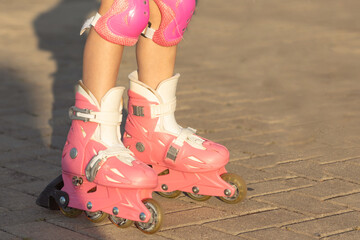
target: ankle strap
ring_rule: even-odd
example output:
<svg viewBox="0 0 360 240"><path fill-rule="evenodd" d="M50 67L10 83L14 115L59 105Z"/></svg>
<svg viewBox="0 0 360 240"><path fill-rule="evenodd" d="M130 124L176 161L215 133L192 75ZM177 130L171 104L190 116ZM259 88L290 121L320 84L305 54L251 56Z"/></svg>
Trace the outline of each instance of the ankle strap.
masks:
<svg viewBox="0 0 360 240"><path fill-rule="evenodd" d="M156 118L165 115L174 113L176 108L176 99L175 99L172 101L167 103L161 104L151 104L147 106L140 106L132 105L133 113L133 115L143 117L145 116L147 112L150 112L151 118ZM147 111L143 108L147 108L151 111Z"/></svg>
<svg viewBox="0 0 360 240"><path fill-rule="evenodd" d="M95 122L101 124L112 125L116 125L120 124L122 120L122 116L121 112L116 111L112 111L106 112L108 111L102 111L98 112L88 109L82 109L75 106L71 106L69 110L69 118L72 120L78 120L86 122Z"/></svg>

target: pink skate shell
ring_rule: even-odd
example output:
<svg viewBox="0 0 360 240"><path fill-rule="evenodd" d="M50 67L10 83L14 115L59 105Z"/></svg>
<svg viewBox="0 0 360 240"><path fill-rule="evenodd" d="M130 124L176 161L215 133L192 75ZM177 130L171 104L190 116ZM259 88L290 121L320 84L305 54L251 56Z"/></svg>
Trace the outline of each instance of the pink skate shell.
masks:
<svg viewBox="0 0 360 240"><path fill-rule="evenodd" d="M154 0L159 8L161 13L162 19L159 29L155 33L153 37L153 41L158 44L162 46L170 46L177 45L181 41L187 26L190 21L195 9L196 4L196 0Z"/></svg>
<svg viewBox="0 0 360 240"><path fill-rule="evenodd" d="M63 173L64 186L61 190L66 192L69 196L69 202L68 206L74 208L89 211L86 204L90 201L92 205L91 212L102 211L112 215L112 211L115 206L119 209L119 214L116 216L139 222L139 214L143 212L147 215L145 222L149 220L151 216L150 212L142 202L142 200L151 198L152 196L153 189L132 189L108 187L89 182L85 180L81 186L74 186L72 183L73 174ZM96 189L96 191L92 193L92 189Z"/></svg>
<svg viewBox="0 0 360 240"><path fill-rule="evenodd" d="M137 41L139 36L146 26L148 22L149 18L149 6L147 0L143 1L133 0L115 0L111 8L105 15L100 18L95 26L95 29L98 34L105 39L113 43L128 46L134 45Z"/></svg>
<svg viewBox="0 0 360 240"><path fill-rule="evenodd" d="M151 166L158 174L169 168L169 174L159 176L159 184L157 190L162 192L161 185L166 184L170 188L166 191L178 190L191 192L192 185L200 186L201 194L219 196L224 196L224 189L234 189L233 187L221 179L220 175L227 172L224 167L229 162L229 152L224 146L205 139L203 145L207 150L202 150L194 148L185 141L182 147L177 146L172 143L176 136L167 133L154 131L158 118L151 118L150 109L150 104L158 104L154 102L149 102L143 97L136 93L128 90L129 99L128 116L125 128L125 132L123 140L125 146L128 147L135 154L136 158ZM175 161L166 157L168 150L172 146L179 150ZM144 116L139 116L133 115L133 106L143 106ZM142 152L137 151L136 146L137 142L141 142L146 149Z"/></svg>
<svg viewBox="0 0 360 240"><path fill-rule="evenodd" d="M86 207L87 202L91 202L93 206L92 211L100 210L107 213L112 214L112 207L119 207L119 216L128 219L139 221L139 215L142 211L148 217L143 221L148 221L151 215L142 202L143 199L151 198L151 194L158 183L157 176L154 171L145 164L137 160L132 162L133 166L130 166L122 162L116 157L109 157L107 161L101 166L93 182L89 182L85 176L85 168L93 156L101 150L105 150L107 147L91 138L99 124L90 122L84 122L80 120L73 120L64 148L62 156L62 165L64 185L62 190L68 193L70 201L69 206L84 210L88 210ZM86 97L79 93L76 93L76 107L84 109L90 109L94 111L100 111L97 107L89 102ZM74 186L71 181L74 176L83 178L83 183L79 186ZM74 159L70 157L70 151L73 147L77 149L77 155ZM97 190L93 191L94 187Z"/></svg>

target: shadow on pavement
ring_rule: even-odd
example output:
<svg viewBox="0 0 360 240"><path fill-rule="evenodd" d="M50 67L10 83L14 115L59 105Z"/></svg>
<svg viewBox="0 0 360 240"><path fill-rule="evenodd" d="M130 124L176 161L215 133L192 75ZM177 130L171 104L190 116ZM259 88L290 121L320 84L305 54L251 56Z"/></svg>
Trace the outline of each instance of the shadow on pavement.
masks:
<svg viewBox="0 0 360 240"><path fill-rule="evenodd" d="M86 37L80 37L79 32L82 24L88 15L93 11L97 9L98 4L98 0L76 0L78 1L63 0L53 8L43 13L36 18L33 23L35 32L39 41L39 49L50 51L57 66L57 70L53 75L53 84L52 89L54 97L52 109L52 118L49 123L53 129L51 144L51 148L62 149L65 142L69 127L68 112L68 108L74 104L74 87L81 78L82 72L82 61L83 49Z"/></svg>

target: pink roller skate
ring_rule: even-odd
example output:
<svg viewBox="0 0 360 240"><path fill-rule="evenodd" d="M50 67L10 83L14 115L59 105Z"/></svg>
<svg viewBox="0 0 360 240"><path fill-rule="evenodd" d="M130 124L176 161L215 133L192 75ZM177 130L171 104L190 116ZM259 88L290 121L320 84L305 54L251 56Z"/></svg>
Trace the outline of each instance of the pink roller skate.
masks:
<svg viewBox="0 0 360 240"><path fill-rule="evenodd" d="M162 221L162 212L158 203L152 199L152 193L158 184L157 176L153 170L145 164L135 158L132 152L123 146L120 136L120 125L122 118L122 95L125 88L119 87L110 89L99 103L87 88L80 82L76 94L76 105L70 108L70 118L73 120L62 155L62 174L47 187L39 197L37 203L42 206L52 209L57 209L57 204L64 215L70 217L76 217L84 210L88 219L94 222L100 222L109 215L110 221L121 228L129 226L134 221L137 228L146 233L154 233L159 229Z"/></svg>
<svg viewBox="0 0 360 240"><path fill-rule="evenodd" d="M137 71L129 75L130 81L128 116L125 128L125 133L123 139L124 145L128 148L135 154L136 158L151 166L159 176L159 184L156 190L161 196L172 198L176 197L183 191L190 197L196 200L201 201L207 200L212 196L217 196L226 203L235 203L239 202L245 198L247 190L244 180L239 176L235 174L227 173L225 166L229 160L229 151L223 146L195 135L196 130L189 128L182 128L176 122L174 115L176 104L176 100L175 93L179 74L160 83L156 90L152 89L148 86L138 80Z"/></svg>

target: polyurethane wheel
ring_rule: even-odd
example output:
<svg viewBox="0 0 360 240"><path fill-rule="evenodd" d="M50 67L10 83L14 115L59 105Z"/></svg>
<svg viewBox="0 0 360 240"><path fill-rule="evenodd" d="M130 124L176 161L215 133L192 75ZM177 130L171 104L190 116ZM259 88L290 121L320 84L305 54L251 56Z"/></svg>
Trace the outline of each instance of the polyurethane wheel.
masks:
<svg viewBox="0 0 360 240"><path fill-rule="evenodd" d="M132 225L133 221L123 218L114 216L115 215L109 215L109 217L108 217L111 222L115 225L120 228L126 228Z"/></svg>
<svg viewBox="0 0 360 240"><path fill-rule="evenodd" d="M231 185L235 188L235 192L233 196L231 197L219 197L220 199L221 200L225 202L230 204L234 204L239 202L245 199L247 193L247 189L245 181L238 175L237 174L229 173L225 173L221 175L221 177L222 179Z"/></svg>
<svg viewBox="0 0 360 240"><path fill-rule="evenodd" d="M181 191L175 190L177 191L167 192L156 192L161 196L167 198L174 198L178 197L181 193Z"/></svg>
<svg viewBox="0 0 360 240"><path fill-rule="evenodd" d="M92 212L86 211L84 211L86 216L91 222L98 223L103 221L108 215L108 214L101 211Z"/></svg>
<svg viewBox="0 0 360 240"><path fill-rule="evenodd" d="M211 196L198 194L187 192L185 194L192 199L198 201L206 201L211 198Z"/></svg>
<svg viewBox="0 0 360 240"><path fill-rule="evenodd" d="M151 214L150 220L149 221L144 223L142 222L135 222L135 226L141 231L144 233L148 234L152 234L156 232L160 229L162 223L163 215L162 210L160 206L155 200L151 199L145 199L147 200L143 200L144 205L147 207Z"/></svg>
<svg viewBox="0 0 360 240"><path fill-rule="evenodd" d="M79 216L83 211L78 209L69 207L65 207L65 208L61 206L59 206L61 213L67 217L71 218L75 218Z"/></svg>

